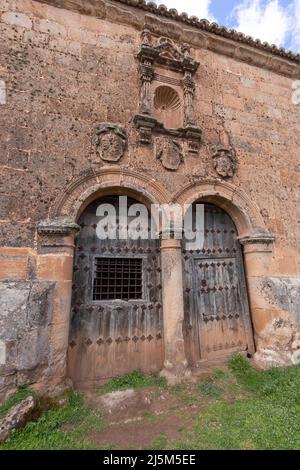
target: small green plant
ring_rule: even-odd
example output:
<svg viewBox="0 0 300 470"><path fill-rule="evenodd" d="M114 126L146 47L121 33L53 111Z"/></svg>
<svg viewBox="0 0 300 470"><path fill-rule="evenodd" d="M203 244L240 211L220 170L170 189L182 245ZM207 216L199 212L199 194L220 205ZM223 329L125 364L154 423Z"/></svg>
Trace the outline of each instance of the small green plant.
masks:
<svg viewBox="0 0 300 470"><path fill-rule="evenodd" d="M154 386L164 388L167 386L165 377L153 376L145 376L142 372L137 370L122 376L116 377L111 380L102 386L98 391L102 394L120 390L144 388Z"/></svg>
<svg viewBox="0 0 300 470"><path fill-rule="evenodd" d="M213 378L217 380L227 380L225 379L229 378L229 372L222 369L215 369L213 372Z"/></svg>
<svg viewBox="0 0 300 470"><path fill-rule="evenodd" d="M143 418L148 421L151 422L156 422L158 420L158 416L152 412L148 411L145 411L143 414Z"/></svg>
<svg viewBox="0 0 300 470"><path fill-rule="evenodd" d="M203 394L211 398L220 398L220 397L222 394L222 390L216 385L212 383L202 383L204 384L199 384L199 391Z"/></svg>
<svg viewBox="0 0 300 470"><path fill-rule="evenodd" d="M167 436L163 433L161 433L153 440L151 446L151 450L163 450L166 448L168 441Z"/></svg>
<svg viewBox="0 0 300 470"><path fill-rule="evenodd" d="M29 387L25 386L21 386L15 393L9 397L7 401L0 407L0 419L2 419L12 407L28 397L28 396L33 395L32 391Z"/></svg>

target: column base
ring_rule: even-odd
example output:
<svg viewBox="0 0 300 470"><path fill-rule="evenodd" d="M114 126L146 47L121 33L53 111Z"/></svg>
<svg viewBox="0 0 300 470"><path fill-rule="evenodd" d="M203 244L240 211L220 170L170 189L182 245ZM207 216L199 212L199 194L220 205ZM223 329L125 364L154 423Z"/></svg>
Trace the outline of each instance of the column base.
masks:
<svg viewBox="0 0 300 470"><path fill-rule="evenodd" d="M164 363L164 367L160 373L160 376L165 377L169 385L174 385L182 383L191 380L192 373L191 370L188 365L187 362L182 362L184 363L174 365L174 364L167 363L169 364Z"/></svg>

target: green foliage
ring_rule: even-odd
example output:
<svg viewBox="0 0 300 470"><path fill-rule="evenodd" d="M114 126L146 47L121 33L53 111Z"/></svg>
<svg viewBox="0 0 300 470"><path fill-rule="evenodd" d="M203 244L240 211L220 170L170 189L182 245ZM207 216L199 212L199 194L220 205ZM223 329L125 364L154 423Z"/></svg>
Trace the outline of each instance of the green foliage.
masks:
<svg viewBox="0 0 300 470"><path fill-rule="evenodd" d="M95 447L86 438L87 433L94 429L99 432L103 427L103 421L98 411L92 410L83 406L80 394L76 393L72 393L69 398L69 402L65 407L58 409L49 411L44 414L35 422L29 422L23 429L14 431L8 441L0 446L0 449L11 450L51 450L84 449L91 449Z"/></svg>
<svg viewBox="0 0 300 470"><path fill-rule="evenodd" d="M191 432L186 434L186 440L177 443L177 448L182 449L275 449L300 449L300 366L295 366L283 369L275 368L265 371L260 371L254 368L244 356L237 354L231 359L229 366L231 377L230 381L236 380L239 390L244 391L245 395L243 399L236 399L228 401L219 399L205 409L204 413L199 415ZM223 375L217 374L222 383L225 387ZM213 384L203 384L199 386L203 392L203 385L208 386Z"/></svg>
<svg viewBox="0 0 300 470"><path fill-rule="evenodd" d="M274 368L264 371L260 371L254 368L245 357L239 354L235 354L232 358L229 364L230 369L237 380L243 387L261 397L268 397L276 402L293 403L300 404L300 365L284 368Z"/></svg>
<svg viewBox="0 0 300 470"><path fill-rule="evenodd" d="M163 450L167 448L168 442L167 436L163 433L161 433L153 440L151 445L150 448L152 450Z"/></svg>
<svg viewBox="0 0 300 470"><path fill-rule="evenodd" d="M219 398L222 394L222 389L216 385L212 383L202 383L204 384L199 384L199 391L203 394L211 398Z"/></svg>
<svg viewBox="0 0 300 470"><path fill-rule="evenodd" d="M217 380L225 380L230 377L230 374L226 371L222 369L217 369L219 368L215 369L214 368L213 374L213 378Z"/></svg>
<svg viewBox="0 0 300 470"><path fill-rule="evenodd" d="M146 387L157 386L161 388L166 388L166 380L164 377L154 376L146 376L141 372L137 370L122 376L116 377L111 380L102 386L98 391L102 394L120 390L144 388Z"/></svg>
<svg viewBox="0 0 300 470"><path fill-rule="evenodd" d="M245 449L249 448L262 450L267 449L299 449L300 443L300 427L299 414L300 410L299 406L295 406L288 408L281 403L275 405L269 400L261 400L254 399L250 400L240 400L231 404L221 401L209 406L203 414L198 416L189 440L190 441L185 448L185 443L179 443L178 448L201 449Z"/></svg>
<svg viewBox="0 0 300 470"><path fill-rule="evenodd" d="M25 386L24 386L22 387L21 387L12 395L9 398L1 407L0 405L0 419L2 419L12 407L28 397L28 396L33 395L33 393L29 387Z"/></svg>
<svg viewBox="0 0 300 470"><path fill-rule="evenodd" d="M150 411L146 411L143 413L143 417L146 421L151 422L156 422L158 420L158 416L154 413Z"/></svg>

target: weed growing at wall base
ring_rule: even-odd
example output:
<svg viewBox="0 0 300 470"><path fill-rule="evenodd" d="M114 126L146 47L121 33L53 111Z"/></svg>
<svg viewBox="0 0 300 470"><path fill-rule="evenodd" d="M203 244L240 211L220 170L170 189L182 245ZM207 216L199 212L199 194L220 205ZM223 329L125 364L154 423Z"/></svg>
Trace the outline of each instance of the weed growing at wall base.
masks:
<svg viewBox="0 0 300 470"><path fill-rule="evenodd" d="M167 385L166 379L164 377L156 376L145 376L142 372L138 371L133 371L133 372L114 378L105 384L99 389L99 393L103 394L108 393L119 390L133 389L137 389L154 386L165 388Z"/></svg>

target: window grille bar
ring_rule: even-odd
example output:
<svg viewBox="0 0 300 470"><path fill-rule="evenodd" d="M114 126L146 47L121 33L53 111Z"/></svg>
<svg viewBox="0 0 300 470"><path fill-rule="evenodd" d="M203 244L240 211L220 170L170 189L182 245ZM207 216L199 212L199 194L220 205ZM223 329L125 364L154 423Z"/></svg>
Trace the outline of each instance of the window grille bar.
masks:
<svg viewBox="0 0 300 470"><path fill-rule="evenodd" d="M93 300L133 300L142 299L142 292L143 288L142 277L142 258L107 258L97 257L95 260L93 286Z"/></svg>

